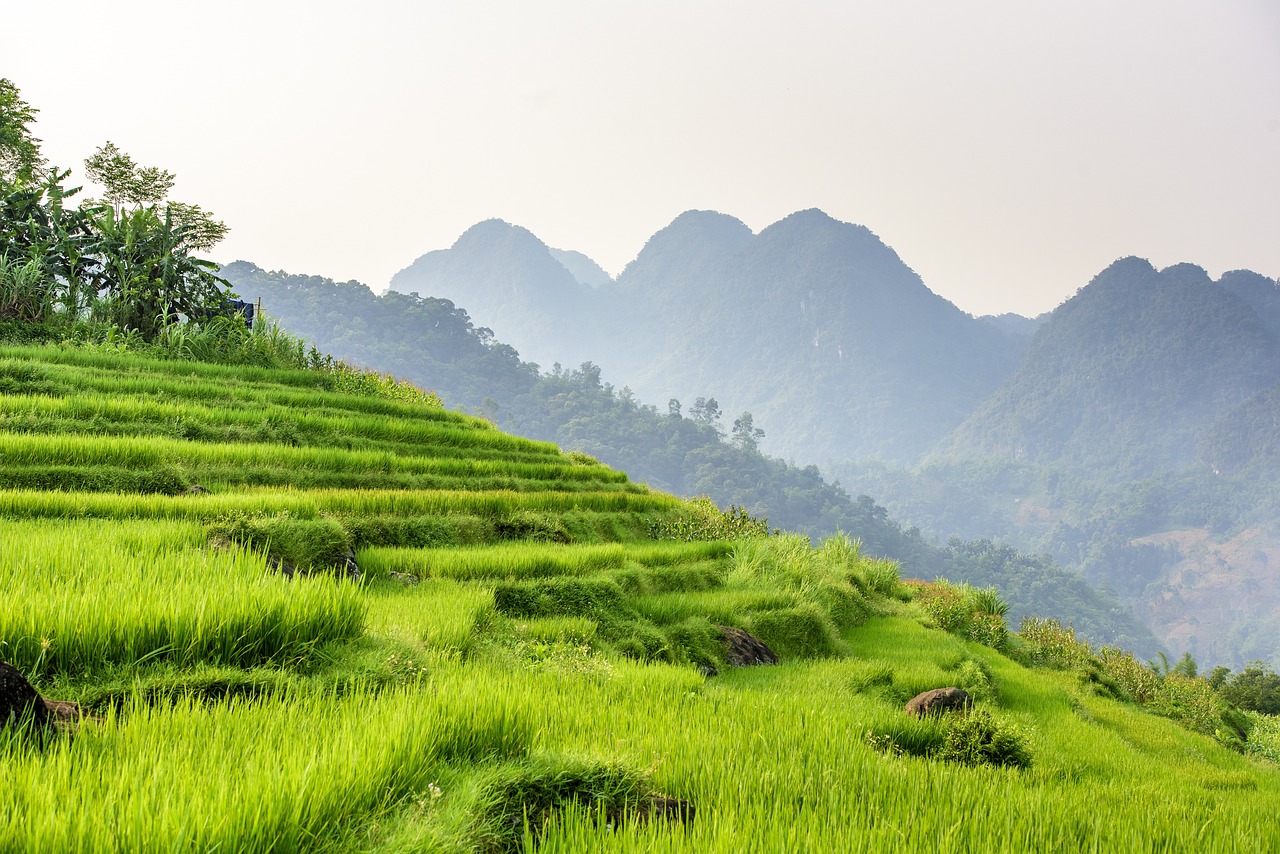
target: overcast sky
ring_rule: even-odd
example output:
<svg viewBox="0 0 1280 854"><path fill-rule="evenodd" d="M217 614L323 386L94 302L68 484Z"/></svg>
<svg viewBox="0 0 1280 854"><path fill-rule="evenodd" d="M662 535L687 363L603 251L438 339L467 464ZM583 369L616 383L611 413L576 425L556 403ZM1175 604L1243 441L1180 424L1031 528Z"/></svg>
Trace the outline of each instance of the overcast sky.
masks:
<svg viewBox="0 0 1280 854"><path fill-rule="evenodd" d="M936 291L971 313L1038 313L1056 307L1116 257L1140 254L1159 266L1190 260L1217 274L1241 267L1280 277L1280 4L1272 0L1115 0L939 2L609 2L605 0L364 0L360 2L5 2L0 17L0 69L41 112L36 130L50 159L83 175L82 160L109 138L140 162L176 171L175 198L209 208L233 229L213 257L385 287L391 275L427 251L448 246L471 224L494 216L525 226L552 246L580 250L616 275L655 232L688 208L713 209L739 217L756 231L796 210L814 207L877 232Z"/></svg>

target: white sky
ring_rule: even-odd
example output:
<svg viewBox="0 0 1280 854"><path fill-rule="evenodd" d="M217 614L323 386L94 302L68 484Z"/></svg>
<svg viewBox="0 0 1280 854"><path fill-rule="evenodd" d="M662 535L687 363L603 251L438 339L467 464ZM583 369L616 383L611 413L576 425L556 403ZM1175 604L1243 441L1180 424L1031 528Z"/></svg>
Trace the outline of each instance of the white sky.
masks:
<svg viewBox="0 0 1280 854"><path fill-rule="evenodd" d="M41 113L35 130L51 160L83 176L82 160L109 138L140 162L176 171L175 198L209 208L233 229L213 257L385 287L390 276L426 251L450 245L470 224L495 216L525 226L552 246L583 251L616 275L647 239L686 208L715 209L738 217L757 230L796 210L813 207L874 230L935 290L969 312L1035 314L1055 307L1118 256L1140 254L1159 266L1190 260L1217 274L1240 267L1280 277L1280 4L1272 0L1038 0L829 2L534 0L303 2L77 2L0 0L0 70Z"/></svg>

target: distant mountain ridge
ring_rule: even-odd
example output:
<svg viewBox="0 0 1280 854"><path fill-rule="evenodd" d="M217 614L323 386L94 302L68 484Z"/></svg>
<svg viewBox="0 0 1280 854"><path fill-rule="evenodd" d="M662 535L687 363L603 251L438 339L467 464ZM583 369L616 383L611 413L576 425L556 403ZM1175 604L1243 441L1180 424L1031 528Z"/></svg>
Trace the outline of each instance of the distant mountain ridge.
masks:
<svg viewBox="0 0 1280 854"><path fill-rule="evenodd" d="M392 289L447 298L467 308L473 318L534 362L573 365L590 359L645 399L714 397L730 417L749 410L766 433L764 445L769 451L814 460L865 455L904 463L915 460L970 413L1015 367L1020 341L968 315L935 293L867 228L838 221L815 209L795 213L756 234L733 217L709 211L687 211L652 237L612 285L585 286L532 233L494 220L471 228L449 249L426 254L393 278Z"/></svg>
<svg viewBox="0 0 1280 854"><path fill-rule="evenodd" d="M1214 425L1250 399L1280 383L1280 338L1233 285L1242 282L1262 294L1252 277L1232 273L1215 283L1200 267L1185 263L1159 270L1141 258L1126 258L1115 262L1059 308L1035 334L1017 371L943 444L940 455L952 457L992 456L1055 466L1096 475L1140 477L1203 462L1200 443Z"/></svg>

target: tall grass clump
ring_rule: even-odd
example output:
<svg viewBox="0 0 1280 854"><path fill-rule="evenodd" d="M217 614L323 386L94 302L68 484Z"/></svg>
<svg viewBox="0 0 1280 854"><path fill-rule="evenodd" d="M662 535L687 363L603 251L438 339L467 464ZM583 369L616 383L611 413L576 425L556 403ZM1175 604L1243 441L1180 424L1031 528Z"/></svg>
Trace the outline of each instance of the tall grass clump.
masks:
<svg viewBox="0 0 1280 854"><path fill-rule="evenodd" d="M838 636L842 630L858 625L877 610L874 593L869 593L864 573L866 562L858 553L856 546L843 534L831 538L815 549L804 536L791 534L737 542L734 548L725 582L727 589L765 590L790 593L798 598L794 608L760 612L751 616L749 629L779 654L824 655L838 654L842 647ZM887 588L887 579L879 583Z"/></svg>
<svg viewBox="0 0 1280 854"><path fill-rule="evenodd" d="M957 585L941 579L934 582L913 581L905 582L913 594L913 601L918 604L930 621L940 629L999 650L1006 650L1009 645L1009 632L1003 618L1009 607L994 588L978 589L965 584Z"/></svg>
<svg viewBox="0 0 1280 854"><path fill-rule="evenodd" d="M1018 636L1022 642L1017 651L1017 657L1028 665L1061 669L1080 669L1088 667L1093 660L1094 653L1088 641L1077 636L1072 627L1065 627L1057 620L1029 616L1023 619L1018 630Z"/></svg>
<svg viewBox="0 0 1280 854"><path fill-rule="evenodd" d="M83 323L72 330L67 339L87 348L100 348L113 352L133 350L144 354L179 360L305 370L317 375L330 390L348 394L362 395L439 408L444 405L437 395L391 375L355 366L322 353L302 339L287 332L274 320L262 317L250 328L240 314L217 315L199 320L174 319L166 309L154 336L148 341L126 329L107 323Z"/></svg>
<svg viewBox="0 0 1280 854"><path fill-rule="evenodd" d="M743 508L733 505L727 510L722 510L706 495L688 501L683 514L656 518L650 521L650 536L655 539L685 542L708 541L727 541L767 537L769 533L767 520L754 518Z"/></svg>

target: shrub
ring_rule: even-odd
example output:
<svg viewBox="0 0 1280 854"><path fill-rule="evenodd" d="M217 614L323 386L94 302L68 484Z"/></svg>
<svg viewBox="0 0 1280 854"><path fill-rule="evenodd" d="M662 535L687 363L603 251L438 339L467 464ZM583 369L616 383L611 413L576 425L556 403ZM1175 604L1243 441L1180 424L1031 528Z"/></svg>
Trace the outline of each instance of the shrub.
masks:
<svg viewBox="0 0 1280 854"><path fill-rule="evenodd" d="M1161 678L1146 666L1138 661L1130 652L1113 647L1104 646L1099 652L1097 659L1099 665L1104 674L1114 679L1129 700L1142 705L1146 705L1155 699L1160 689Z"/></svg>
<svg viewBox="0 0 1280 854"><path fill-rule="evenodd" d="M1018 654L1024 664L1061 669L1086 668L1092 660L1094 652L1086 640L1077 637L1073 628L1063 627L1057 619L1043 619L1036 617L1025 617L1020 625L1018 634L1023 642Z"/></svg>
<svg viewBox="0 0 1280 854"><path fill-rule="evenodd" d="M1028 736L1022 728L1011 722L999 719L984 709L975 709L967 713L954 715L947 719L945 736L942 744L934 754L935 758L973 766L986 764L998 766L1025 768L1031 765L1032 759Z"/></svg>
<svg viewBox="0 0 1280 854"><path fill-rule="evenodd" d="M920 604L928 617L937 627L963 638L1002 650L1008 648L1008 632L1003 616L1008 607L994 588L976 589L964 584L958 586L941 579L934 582L910 581L905 584L913 595L913 600Z"/></svg>
<svg viewBox="0 0 1280 854"><path fill-rule="evenodd" d="M688 501L688 513L678 516L651 520L649 534L653 539L689 542L711 540L735 540L768 537L767 520L754 518L743 508L733 505L726 511L720 510L709 497L702 496Z"/></svg>
<svg viewBox="0 0 1280 854"><path fill-rule="evenodd" d="M989 671L982 663L974 659L967 658L957 668L956 677L959 687L966 691L974 702L989 702L995 698L995 692Z"/></svg>

